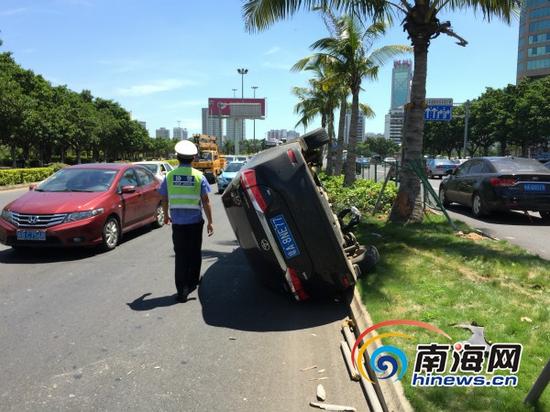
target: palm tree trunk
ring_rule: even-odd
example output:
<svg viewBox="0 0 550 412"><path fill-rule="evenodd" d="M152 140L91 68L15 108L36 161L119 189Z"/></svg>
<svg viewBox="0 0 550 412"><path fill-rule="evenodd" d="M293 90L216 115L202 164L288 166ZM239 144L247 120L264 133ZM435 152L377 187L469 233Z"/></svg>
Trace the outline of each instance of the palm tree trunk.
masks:
<svg viewBox="0 0 550 412"><path fill-rule="evenodd" d="M420 187L420 178L411 170L411 165L415 163L422 165L422 146L424 123L424 114L426 91L428 37L415 36L413 40L414 52L414 71L411 90L411 102L405 106L405 117L402 147L402 165L399 176L400 180L400 186L390 214L390 221L402 223L417 222L421 221L423 217L423 212Z"/></svg>
<svg viewBox="0 0 550 412"><path fill-rule="evenodd" d="M349 187L355 182L356 176L356 155L357 133L357 128L359 109L359 95L360 87L354 87L352 94L352 103L350 125L349 136L349 140L347 148L347 155L344 176L344 186Z"/></svg>
<svg viewBox="0 0 550 412"><path fill-rule="evenodd" d="M340 175L342 171L342 161L344 141L345 121L345 117L347 109L347 96L343 96L341 101L339 118L338 133L336 148L335 158L334 163L334 175Z"/></svg>
<svg viewBox="0 0 550 412"><path fill-rule="evenodd" d="M334 112L332 111L328 113L327 125L329 141L327 152L327 161L326 172L329 176L333 174L334 160L334 148L333 150L334 142Z"/></svg>

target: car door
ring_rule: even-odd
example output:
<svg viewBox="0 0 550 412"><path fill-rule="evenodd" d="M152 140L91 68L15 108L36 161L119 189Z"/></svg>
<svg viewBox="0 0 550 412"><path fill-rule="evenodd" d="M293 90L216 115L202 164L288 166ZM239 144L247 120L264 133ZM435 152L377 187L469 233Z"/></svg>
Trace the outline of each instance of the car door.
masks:
<svg viewBox="0 0 550 412"><path fill-rule="evenodd" d="M464 198L462 193L463 189L463 181L467 176L470 166L470 161L463 164L451 175L446 183L447 189L446 194L448 201L456 202L462 204Z"/></svg>
<svg viewBox="0 0 550 412"><path fill-rule="evenodd" d="M122 218L122 224L123 228L134 224L140 220L142 205L142 195L139 187L139 183L134 168L128 168L123 174L118 184L118 192L121 196ZM122 193L122 188L126 186L133 186L136 190L132 193Z"/></svg>
<svg viewBox="0 0 550 412"><path fill-rule="evenodd" d="M461 193L462 203L467 206L471 206L473 194L477 187L478 180L480 180L482 176L483 170L484 165L482 160L476 159L477 160L472 160L469 168L468 173L463 179L463 183Z"/></svg>
<svg viewBox="0 0 550 412"><path fill-rule="evenodd" d="M147 170L143 168L135 168L139 183L139 188L142 198L141 207L139 213L139 220L144 220L149 218L154 215L155 212L160 200L160 196L157 191L158 184L154 176Z"/></svg>

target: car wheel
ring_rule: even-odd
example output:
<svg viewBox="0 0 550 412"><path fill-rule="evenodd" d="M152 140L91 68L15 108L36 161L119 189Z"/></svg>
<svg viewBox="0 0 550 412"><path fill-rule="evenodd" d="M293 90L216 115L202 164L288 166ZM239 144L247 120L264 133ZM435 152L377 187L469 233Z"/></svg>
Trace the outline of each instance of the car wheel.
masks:
<svg viewBox="0 0 550 412"><path fill-rule="evenodd" d="M103 240L102 247L103 250L108 251L113 250L117 245L119 241L120 237L120 228L117 219L113 217L108 218L103 227L102 236Z"/></svg>
<svg viewBox="0 0 550 412"><path fill-rule="evenodd" d="M429 179L433 179L434 177L431 171L427 171L429 172L427 174Z"/></svg>
<svg viewBox="0 0 550 412"><path fill-rule="evenodd" d="M483 200L479 194L475 193L472 199L472 212L475 217L480 217L484 216L488 214L484 205Z"/></svg>
<svg viewBox="0 0 550 412"><path fill-rule="evenodd" d="M540 211L539 213L543 222L548 223L550 223L550 212L548 211Z"/></svg>
<svg viewBox="0 0 550 412"><path fill-rule="evenodd" d="M450 206L450 202L448 200L444 189L442 188L440 188L439 193L439 198L442 204L445 208L448 208Z"/></svg>
<svg viewBox="0 0 550 412"><path fill-rule="evenodd" d="M153 223L153 227L156 228L161 228L164 224L164 211L162 207L162 205L158 205L155 212L155 219Z"/></svg>

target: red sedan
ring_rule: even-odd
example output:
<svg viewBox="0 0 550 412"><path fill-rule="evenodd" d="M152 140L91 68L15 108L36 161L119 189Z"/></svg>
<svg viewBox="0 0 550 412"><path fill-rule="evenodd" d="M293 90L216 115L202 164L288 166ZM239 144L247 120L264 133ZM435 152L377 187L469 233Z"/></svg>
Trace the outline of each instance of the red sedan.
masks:
<svg viewBox="0 0 550 412"><path fill-rule="evenodd" d="M0 242L13 247L44 246L91 246L100 245L106 250L111 250L116 247L124 233L147 224L159 227L163 225L164 219L160 196L157 190L160 184L148 170L140 166L129 164L88 164L68 167L59 171L19 198L5 206L0 217Z"/></svg>

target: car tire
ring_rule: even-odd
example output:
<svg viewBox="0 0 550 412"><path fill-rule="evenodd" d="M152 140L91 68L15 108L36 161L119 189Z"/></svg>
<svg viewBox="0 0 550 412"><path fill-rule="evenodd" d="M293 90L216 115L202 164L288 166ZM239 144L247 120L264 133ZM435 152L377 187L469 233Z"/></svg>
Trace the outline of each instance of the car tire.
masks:
<svg viewBox="0 0 550 412"><path fill-rule="evenodd" d="M446 195L446 191L442 188L440 188L439 191L439 198L443 207L447 208L450 206L450 202L448 200Z"/></svg>
<svg viewBox="0 0 550 412"><path fill-rule="evenodd" d="M328 143L329 139L327 133L323 128L319 128L303 135L302 138L305 143L306 143L308 151L312 151L323 146Z"/></svg>
<svg viewBox="0 0 550 412"><path fill-rule="evenodd" d="M429 171L428 170L427 175L429 179L433 179L434 177L431 171Z"/></svg>
<svg viewBox="0 0 550 412"><path fill-rule="evenodd" d="M164 211L162 207L162 205L158 205L155 211L154 217L155 219L152 225L155 228L160 228L165 225L164 224Z"/></svg>
<svg viewBox="0 0 550 412"><path fill-rule="evenodd" d="M472 198L472 214L477 218L482 217L488 215L488 212L486 208L483 200L480 194L475 192Z"/></svg>
<svg viewBox="0 0 550 412"><path fill-rule="evenodd" d="M103 251L109 251L115 249L119 242L121 236L120 226L118 220L112 216L108 218L103 227L102 233L102 237L103 241L101 247Z"/></svg>
<svg viewBox="0 0 550 412"><path fill-rule="evenodd" d="M544 223L550 223L550 211L540 211L539 214Z"/></svg>

